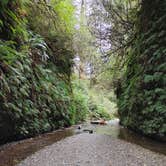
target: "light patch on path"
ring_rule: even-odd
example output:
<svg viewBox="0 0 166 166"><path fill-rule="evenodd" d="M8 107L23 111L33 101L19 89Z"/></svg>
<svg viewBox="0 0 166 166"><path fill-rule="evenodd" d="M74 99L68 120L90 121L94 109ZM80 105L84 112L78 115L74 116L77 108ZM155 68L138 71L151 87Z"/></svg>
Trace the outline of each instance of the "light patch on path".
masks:
<svg viewBox="0 0 166 166"><path fill-rule="evenodd" d="M29 157L19 164L18 166L165 166L166 160L166 156L159 154L143 148L139 146L117 139L111 138L110 136L94 134L83 133L78 135L72 136L60 141L37 152L33 155Z"/></svg>

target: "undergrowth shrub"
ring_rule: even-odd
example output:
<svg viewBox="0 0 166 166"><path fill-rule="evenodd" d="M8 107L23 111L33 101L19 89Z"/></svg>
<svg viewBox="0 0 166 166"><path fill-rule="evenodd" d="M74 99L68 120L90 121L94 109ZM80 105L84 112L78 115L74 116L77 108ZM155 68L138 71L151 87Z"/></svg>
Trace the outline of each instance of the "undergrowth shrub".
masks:
<svg viewBox="0 0 166 166"><path fill-rule="evenodd" d="M73 124L82 122L86 120L88 115L88 97L87 90L85 86L86 85L80 84L81 83L77 80L74 80L72 84L73 94L73 102L72 104L70 113L73 113L71 114L72 124Z"/></svg>
<svg viewBox="0 0 166 166"><path fill-rule="evenodd" d="M88 105L89 109L89 113L90 119L100 119L111 120L109 119L113 118L113 114L112 116L109 112L108 114L108 110L106 110L104 105L98 103L91 97L89 100Z"/></svg>
<svg viewBox="0 0 166 166"><path fill-rule="evenodd" d="M110 113L108 113L108 110L106 110L105 106L97 101L95 99L96 96L94 95L100 95L92 93L94 94L92 95L91 91L93 90L87 86L89 82L87 80L83 80L75 78L75 80L73 82L73 88L75 99L79 109L77 110L78 114L76 113L77 116L80 120L82 116L83 117L85 118L81 120L88 119L98 119L102 118L106 120L110 120L113 116L112 117Z"/></svg>

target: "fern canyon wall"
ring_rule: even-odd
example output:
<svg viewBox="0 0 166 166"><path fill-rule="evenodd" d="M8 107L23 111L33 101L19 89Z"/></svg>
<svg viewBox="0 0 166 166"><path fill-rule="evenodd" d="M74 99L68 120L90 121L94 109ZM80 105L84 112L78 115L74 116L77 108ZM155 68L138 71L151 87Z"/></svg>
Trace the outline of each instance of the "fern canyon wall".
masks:
<svg viewBox="0 0 166 166"><path fill-rule="evenodd" d="M118 103L120 119L122 124L136 131L155 138L162 140L166 140L166 104L165 106L166 98L166 76L165 78L166 70L166 6L166 0L143 0L141 7L134 30L136 35L131 47L128 51L127 64L127 68L119 89L120 95L118 95Z"/></svg>
<svg viewBox="0 0 166 166"><path fill-rule="evenodd" d="M55 130L61 127L67 127L74 124L83 122L89 118L91 120L97 120L102 119L109 120L119 116L122 125L145 135L162 140L166 140L166 73L166 0L114 0L90 1L76 0L0 0L0 144L8 141L21 139L34 136L43 133ZM117 87L117 99L114 93L114 87Z"/></svg>
<svg viewBox="0 0 166 166"><path fill-rule="evenodd" d="M56 129L64 126L68 126L74 123L73 117L75 116L76 108L73 109L73 98L70 80L71 70L72 65L73 51L71 47L71 24L62 18L67 16L63 16L58 7L64 6L60 1L56 1L57 8L54 10L54 4L48 4L44 1L27 1L27 2L20 0L2 0L0 3L0 134L0 141L3 142L28 137ZM71 4L70 6L64 10L69 10L68 14L73 12ZM72 108L72 112L68 112Z"/></svg>

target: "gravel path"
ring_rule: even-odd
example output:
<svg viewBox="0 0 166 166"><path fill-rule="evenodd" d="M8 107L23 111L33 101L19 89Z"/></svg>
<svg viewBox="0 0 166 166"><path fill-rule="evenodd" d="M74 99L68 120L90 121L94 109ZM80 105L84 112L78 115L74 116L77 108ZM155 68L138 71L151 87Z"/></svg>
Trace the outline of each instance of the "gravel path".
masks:
<svg viewBox="0 0 166 166"><path fill-rule="evenodd" d="M33 155L29 157L17 166L166 166L166 156L159 154L153 152L136 145L117 139L112 138L109 136L104 135L94 134L83 133L83 134L76 135L65 139L43 149L37 152Z"/></svg>

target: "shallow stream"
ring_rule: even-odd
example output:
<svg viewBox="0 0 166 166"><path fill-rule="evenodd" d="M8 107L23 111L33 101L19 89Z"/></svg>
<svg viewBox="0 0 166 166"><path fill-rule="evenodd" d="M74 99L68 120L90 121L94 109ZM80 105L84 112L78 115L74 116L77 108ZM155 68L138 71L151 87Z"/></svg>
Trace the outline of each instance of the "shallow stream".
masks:
<svg viewBox="0 0 166 166"><path fill-rule="evenodd" d="M0 147L0 166L14 166L24 159L28 156L45 147L63 139L67 137L85 132L84 129L89 129L93 130L93 133L109 135L111 137L121 139L131 143L139 145L145 148L153 151L158 153L165 154L166 156L166 144L152 140L148 138L139 135L127 129L122 127L118 124L118 120L112 120L114 121L110 121L108 125L103 125L105 126L99 125L85 124L81 125L81 129L78 129L78 126L74 126L70 128L66 129L59 130L54 132L41 135L37 137L28 139L21 141L7 144Z"/></svg>

